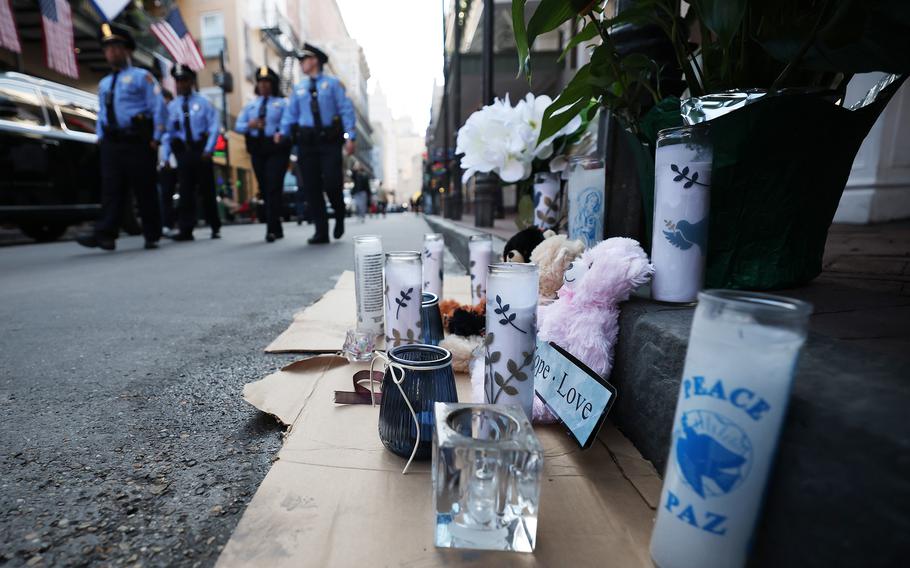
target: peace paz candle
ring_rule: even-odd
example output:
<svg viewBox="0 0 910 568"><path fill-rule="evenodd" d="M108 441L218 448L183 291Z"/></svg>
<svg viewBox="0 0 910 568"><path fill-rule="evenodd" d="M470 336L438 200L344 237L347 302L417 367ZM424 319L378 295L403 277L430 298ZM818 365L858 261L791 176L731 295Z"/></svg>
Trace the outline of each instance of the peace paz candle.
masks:
<svg viewBox="0 0 910 568"><path fill-rule="evenodd" d="M468 245L469 249L469 268L471 283L471 290L472 304L476 305L485 299L487 291L487 278L488 268L492 259L492 236L489 234L479 234L470 236Z"/></svg>
<svg viewBox="0 0 910 568"><path fill-rule="evenodd" d="M442 235L438 233L427 233L424 238L423 265L423 291L434 294L442 300L443 278L443 268L444 240Z"/></svg>
<svg viewBox="0 0 910 568"><path fill-rule="evenodd" d="M652 259L655 269L651 285L653 299L670 302L693 302L703 286L708 233L712 150L706 126L663 129L658 137L655 161L655 188L652 245Z"/></svg>
<svg viewBox="0 0 910 568"><path fill-rule="evenodd" d="M383 330L383 259L381 238L376 235L363 235L354 237L355 282L355 289L357 309L357 330L378 336Z"/></svg>
<svg viewBox="0 0 910 568"><path fill-rule="evenodd" d="M604 232L605 200L605 171L603 161L592 157L583 157L572 160L570 173L567 182L568 204L569 211L568 226L569 239L582 240L588 248L592 247L603 240Z"/></svg>
<svg viewBox="0 0 910 568"><path fill-rule="evenodd" d="M533 364L536 349L538 282L538 268L535 264L513 263L494 263L488 267L486 314L486 330L484 339L485 385L485 401L494 404L518 404L531 418L534 395Z"/></svg>
<svg viewBox="0 0 910 568"><path fill-rule="evenodd" d="M422 296L422 282L421 253L415 251L387 252L385 258L385 336L387 349L404 344L420 343L421 329L420 315Z"/></svg>
<svg viewBox="0 0 910 568"><path fill-rule="evenodd" d="M744 565L785 413L797 357L806 337L808 318L812 309L811 304L782 297L726 290L714 290L699 293L673 425L672 439L658 514L651 541L651 555L658 568L724 568Z"/></svg>
<svg viewBox="0 0 910 568"><path fill-rule="evenodd" d="M535 175L534 182L534 195L533 200L535 205L534 220L534 225L543 230L555 228L558 222L559 216L559 200L560 182L558 174L549 172L542 172Z"/></svg>

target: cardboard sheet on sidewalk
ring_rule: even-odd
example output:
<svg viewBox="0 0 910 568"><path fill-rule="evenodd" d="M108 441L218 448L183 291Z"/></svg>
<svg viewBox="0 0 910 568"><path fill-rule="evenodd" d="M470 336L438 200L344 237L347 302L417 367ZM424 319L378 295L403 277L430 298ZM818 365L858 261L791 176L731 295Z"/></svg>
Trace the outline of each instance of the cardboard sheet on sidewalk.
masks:
<svg viewBox="0 0 910 568"><path fill-rule="evenodd" d="M292 420L292 427L276 462L262 483L218 561L219 566L538 566L651 566L647 548L652 523L655 494L646 495L658 480L652 468L618 432L606 425L598 443L588 450L580 451L559 426L539 426L535 429L545 449L545 470L542 484L537 550L531 554L436 549L433 543L434 522L429 462L416 462L407 476L400 475L405 461L384 449L377 434L378 407L366 405L337 406L332 402L334 390L350 390L352 373L369 365L349 364L337 357L320 356L291 365L244 390L248 401L284 420ZM470 385L466 376L457 376L460 400L469 400Z"/></svg>
<svg viewBox="0 0 910 568"><path fill-rule="evenodd" d="M316 302L303 310L296 313L290 326L269 345L264 350L269 353L311 353L315 354L340 352L344 342L346 331L356 324L356 310L354 286L354 275L352 271L345 271L338 280L337 284ZM462 303L470 303L470 277L463 275L452 276L447 274L444 283L444 297L454 299Z"/></svg>

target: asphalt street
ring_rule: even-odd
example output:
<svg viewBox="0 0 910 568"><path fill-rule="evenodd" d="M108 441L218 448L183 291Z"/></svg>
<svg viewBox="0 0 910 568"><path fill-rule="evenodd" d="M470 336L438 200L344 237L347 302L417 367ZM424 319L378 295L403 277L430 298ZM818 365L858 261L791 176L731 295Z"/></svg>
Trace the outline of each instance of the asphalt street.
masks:
<svg viewBox="0 0 910 568"><path fill-rule="evenodd" d="M0 424L0 479L0 565L52 565L119 564L212 566L279 449L284 429L270 417L257 411L241 400L242 386L292 361L295 357L266 355L262 349L289 324L292 314L330 289L341 272L352 267L352 235L370 233L383 235L385 250L418 249L428 228L423 220L408 213L359 223L350 219L344 239L325 246L306 246L311 227L285 224L286 239L267 245L264 225L226 226L221 240L209 240L207 228L196 231L198 241L187 243L164 242L159 250L143 251L141 237L120 238L116 252L84 249L71 242L0 247Z"/></svg>

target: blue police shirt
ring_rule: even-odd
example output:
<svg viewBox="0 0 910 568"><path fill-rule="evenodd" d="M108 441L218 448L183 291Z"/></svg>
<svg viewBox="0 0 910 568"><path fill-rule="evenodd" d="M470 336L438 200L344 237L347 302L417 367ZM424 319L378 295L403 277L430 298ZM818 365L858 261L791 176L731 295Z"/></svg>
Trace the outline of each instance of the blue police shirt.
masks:
<svg viewBox="0 0 910 568"><path fill-rule="evenodd" d="M302 127L313 127L315 123L312 115L310 99L310 89L311 81L316 81L318 103L323 127L330 126L334 116L339 115L349 139L354 140L356 136L355 125L355 111L351 100L346 96L344 87L337 78L324 75L320 75L315 78L305 77L294 89L281 122L283 135L288 136L292 125L298 125Z"/></svg>
<svg viewBox="0 0 910 568"><path fill-rule="evenodd" d="M154 121L154 140L161 141L165 129L166 111L160 87L149 71L136 67L128 66L117 73L117 80L113 87L113 98L116 121L115 129L126 131L130 129L132 120L136 115L145 114ZM114 73L103 77L99 84L99 110L96 125L96 132L99 141L103 139L105 129L112 130L108 124L107 99L111 89Z"/></svg>
<svg viewBox="0 0 910 568"><path fill-rule="evenodd" d="M289 100L283 97L277 97L269 96L267 103L265 121L265 135L271 137L276 133L281 132L281 121ZM259 118L260 108L263 100L263 96L259 96L245 106L244 106L237 118L235 126L235 131L242 134L248 134L252 136L257 136L260 134L258 129L248 129L248 121Z"/></svg>
<svg viewBox="0 0 910 568"><path fill-rule="evenodd" d="M219 124L214 106L205 97L194 91L189 97L177 96L167 107L166 135L163 140L165 147L164 156L171 156L172 140L177 139L187 142L187 135L185 131L183 107L184 99L188 98L188 108L190 116L190 127L192 131L192 143L205 139L204 153L213 153L219 131Z"/></svg>

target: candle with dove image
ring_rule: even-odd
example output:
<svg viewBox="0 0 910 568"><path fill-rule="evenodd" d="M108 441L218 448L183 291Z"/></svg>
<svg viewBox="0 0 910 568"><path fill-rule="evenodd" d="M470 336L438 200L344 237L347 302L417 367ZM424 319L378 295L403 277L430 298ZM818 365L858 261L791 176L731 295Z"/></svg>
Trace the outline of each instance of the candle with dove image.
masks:
<svg viewBox="0 0 910 568"><path fill-rule="evenodd" d="M516 404L521 406L530 419L534 397L533 362L536 349L537 325L537 306L539 289L538 268L535 264L515 263L494 263L488 269L485 336L483 341L485 374L485 401L492 404Z"/></svg>
<svg viewBox="0 0 910 568"><path fill-rule="evenodd" d="M708 233L712 150L706 126L664 129L659 134L655 162L655 192L651 259L656 269L651 284L653 300L685 303L694 302L704 283Z"/></svg>
<svg viewBox="0 0 910 568"><path fill-rule="evenodd" d="M672 438L650 551L655 564L661 568L682 568L692 566L707 568L744 566L786 410L798 354L805 340L812 305L797 300L764 294L724 290L700 292L693 320L673 424Z"/></svg>
<svg viewBox="0 0 910 568"><path fill-rule="evenodd" d="M488 268L492 260L492 236L489 234L478 234L470 236L468 245L469 251L469 269L471 284L471 292L472 304L476 305L485 300L487 288L487 280Z"/></svg>
<svg viewBox="0 0 910 568"><path fill-rule="evenodd" d="M423 265L423 291L434 294L442 300L443 280L443 267L444 245L443 235L438 233L427 233L424 237L424 246L422 263Z"/></svg>
<svg viewBox="0 0 910 568"><path fill-rule="evenodd" d="M385 340L387 349L401 345L421 343L421 315L422 287L421 253L416 251L386 252L384 277L385 283Z"/></svg>

